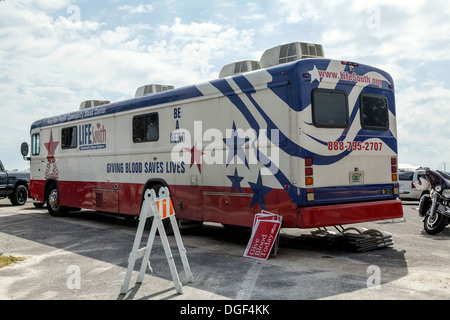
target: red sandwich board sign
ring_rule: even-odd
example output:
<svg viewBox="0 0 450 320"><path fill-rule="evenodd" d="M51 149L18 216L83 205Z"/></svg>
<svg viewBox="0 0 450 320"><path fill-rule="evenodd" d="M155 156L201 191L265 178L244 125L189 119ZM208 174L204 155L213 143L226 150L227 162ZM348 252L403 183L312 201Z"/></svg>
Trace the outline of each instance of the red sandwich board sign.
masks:
<svg viewBox="0 0 450 320"><path fill-rule="evenodd" d="M255 215L255 216L252 234L250 240L244 253L244 257L267 260L271 252L273 246L277 239L277 237L281 227L281 216L266 211L262 211L261 213Z"/></svg>

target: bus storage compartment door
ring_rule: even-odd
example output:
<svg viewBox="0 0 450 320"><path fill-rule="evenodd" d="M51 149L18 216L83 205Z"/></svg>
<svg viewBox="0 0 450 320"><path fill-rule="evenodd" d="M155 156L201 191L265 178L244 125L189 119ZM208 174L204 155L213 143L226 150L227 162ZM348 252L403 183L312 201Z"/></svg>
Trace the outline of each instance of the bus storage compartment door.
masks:
<svg viewBox="0 0 450 320"><path fill-rule="evenodd" d="M94 207L96 210L115 213L118 213L119 201L119 194L118 190L104 189L93 189L93 195L94 193L93 201Z"/></svg>

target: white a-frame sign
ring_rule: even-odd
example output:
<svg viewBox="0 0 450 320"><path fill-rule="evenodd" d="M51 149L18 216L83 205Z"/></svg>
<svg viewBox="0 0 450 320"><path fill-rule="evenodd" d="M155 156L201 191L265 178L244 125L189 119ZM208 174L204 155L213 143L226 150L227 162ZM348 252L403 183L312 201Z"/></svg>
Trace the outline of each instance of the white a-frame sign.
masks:
<svg viewBox="0 0 450 320"><path fill-rule="evenodd" d="M187 279L190 283L194 281L187 258L186 253L175 216L175 212L173 207L168 188L162 186L159 191L159 197L157 198L154 189L146 190L140 214L138 227L132 250L129 256L128 266L124 282L121 290L121 294L126 294L128 290L129 285L136 260L142 256L144 256L138 277L136 282L142 283L146 271L147 263L150 270L151 268L149 259L157 229L158 230L165 253L176 290L179 294L183 293L183 289L178 275L166 233L162 221L164 218L169 218L171 223L176 241ZM146 247L139 249L146 220L153 216L153 220Z"/></svg>

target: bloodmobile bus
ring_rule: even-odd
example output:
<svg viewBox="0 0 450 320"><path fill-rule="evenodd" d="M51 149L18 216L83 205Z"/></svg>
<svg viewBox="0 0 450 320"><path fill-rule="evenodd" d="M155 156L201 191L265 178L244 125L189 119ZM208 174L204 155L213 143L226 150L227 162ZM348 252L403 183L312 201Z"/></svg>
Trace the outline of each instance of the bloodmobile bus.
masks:
<svg viewBox="0 0 450 320"><path fill-rule="evenodd" d="M243 61L224 66L218 79L179 88L170 86L152 85L139 88L132 99L111 103L107 101L87 101L80 106L80 110L35 121L31 127L31 196L40 203L47 203L50 215L62 216L74 207L131 216L139 216L144 191L168 186L178 220L218 222L225 225L252 226L254 215L264 210L281 215L283 228L311 228L350 224L403 217L401 202L398 198L396 112L393 80L389 74L376 68L358 63L324 58L322 45L296 42L267 50L259 61Z"/></svg>

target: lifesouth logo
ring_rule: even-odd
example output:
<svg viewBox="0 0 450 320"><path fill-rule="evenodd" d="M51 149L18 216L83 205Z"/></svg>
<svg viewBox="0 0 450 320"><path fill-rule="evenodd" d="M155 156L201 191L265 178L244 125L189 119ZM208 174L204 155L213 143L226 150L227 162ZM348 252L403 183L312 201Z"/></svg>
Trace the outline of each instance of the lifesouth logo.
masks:
<svg viewBox="0 0 450 320"><path fill-rule="evenodd" d="M96 122L98 123L93 123L83 124L78 126L79 134L79 150L83 151L86 150L91 150L102 149L106 148L107 135L107 131L102 123Z"/></svg>

